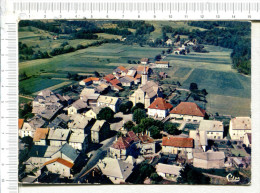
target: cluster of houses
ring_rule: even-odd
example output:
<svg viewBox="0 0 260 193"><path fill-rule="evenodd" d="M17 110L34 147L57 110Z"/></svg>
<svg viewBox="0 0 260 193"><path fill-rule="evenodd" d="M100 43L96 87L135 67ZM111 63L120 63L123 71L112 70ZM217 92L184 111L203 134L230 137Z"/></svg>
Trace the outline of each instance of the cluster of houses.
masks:
<svg viewBox="0 0 260 193"><path fill-rule="evenodd" d="M30 136L33 140L33 144L28 153L28 158L23 161L26 171L33 171L37 175L29 179L33 182L49 172L56 174L61 178L73 179L74 174L80 171L86 164L88 147L90 143L97 144L109 137L110 129L110 124L104 120L97 120L97 116L102 108L108 107L115 113L119 112L119 107L122 101L119 97L108 96L103 94L108 88L119 92L125 87L130 87L135 84L139 86L128 98L133 104L142 103L147 112L147 116L164 121L176 122L185 128L185 124L189 123L199 125L196 129L189 130L188 134L182 134L175 136L164 133L162 139L153 139L149 132L143 133L136 133L120 128L121 136L118 136L108 151L107 157L98 161L96 167L115 184L125 183L135 167L144 160L160 156L160 158L156 166L156 172L165 179L176 181L185 163L190 163L199 168L209 169L231 167L239 167L245 163L251 162L249 158L243 160L239 157L228 157L224 151L213 149L208 141L224 140L224 123L216 120L207 120L207 112L194 102L182 102L174 107L164 99L162 90L158 84L148 78L152 72L151 67L145 66L150 63L148 58L143 58L139 66L128 69L122 66L117 67L112 73L100 78L90 77L79 82L83 87L77 100L73 101L70 97L56 94L47 89L40 92L34 99L32 103L32 112L34 116L28 120L19 119L19 138ZM251 147L251 117L237 117L230 120L229 133L231 140L240 141L247 147ZM165 68L170 64L164 61L154 62L160 68Z"/></svg>

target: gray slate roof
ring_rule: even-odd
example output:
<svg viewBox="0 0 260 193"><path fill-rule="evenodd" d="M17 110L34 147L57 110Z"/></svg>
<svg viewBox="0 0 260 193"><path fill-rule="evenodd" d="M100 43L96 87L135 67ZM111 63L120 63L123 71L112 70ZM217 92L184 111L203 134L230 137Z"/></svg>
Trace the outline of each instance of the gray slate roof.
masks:
<svg viewBox="0 0 260 193"><path fill-rule="evenodd" d="M61 147L59 151L63 154L70 158L71 160L75 161L79 155L79 152L68 144L67 143L65 144Z"/></svg>
<svg viewBox="0 0 260 193"><path fill-rule="evenodd" d="M109 177L114 177L127 180L126 179L130 176L134 167L132 164L128 163L125 161L111 158L107 157L106 157L98 163L98 165L101 170L103 174Z"/></svg>

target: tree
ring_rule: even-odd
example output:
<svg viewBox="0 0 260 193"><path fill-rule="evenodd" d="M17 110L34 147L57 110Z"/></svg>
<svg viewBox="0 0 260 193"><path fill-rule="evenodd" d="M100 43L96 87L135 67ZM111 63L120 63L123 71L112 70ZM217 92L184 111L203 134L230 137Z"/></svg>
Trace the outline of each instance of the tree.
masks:
<svg viewBox="0 0 260 193"><path fill-rule="evenodd" d="M132 107L131 111L132 113L137 109L144 109L144 104L142 103L135 103L137 104L133 107Z"/></svg>
<svg viewBox="0 0 260 193"><path fill-rule="evenodd" d="M178 35L176 39L176 42L179 42L180 40L180 36Z"/></svg>
<svg viewBox="0 0 260 193"><path fill-rule="evenodd" d="M160 182L164 179L155 172L151 174L150 179L155 183L156 183Z"/></svg>
<svg viewBox="0 0 260 193"><path fill-rule="evenodd" d="M127 109L128 114L131 110L133 106L133 105L132 101L127 101L125 104L127 108Z"/></svg>
<svg viewBox="0 0 260 193"><path fill-rule="evenodd" d="M177 178L177 182L179 183L190 184L209 184L210 182L210 178L202 174L202 172L197 169L193 167L188 164L186 164L182 170L180 172L180 177Z"/></svg>
<svg viewBox="0 0 260 193"><path fill-rule="evenodd" d="M158 127L153 125L154 126L152 126L147 130L150 132L150 136L153 138L157 138L155 139L161 138L161 136L160 131Z"/></svg>
<svg viewBox="0 0 260 193"><path fill-rule="evenodd" d="M100 77L100 74L96 71L94 71L95 78L96 77Z"/></svg>
<svg viewBox="0 0 260 193"><path fill-rule="evenodd" d="M67 73L67 78L70 79L71 79L72 76L70 72Z"/></svg>
<svg viewBox="0 0 260 193"><path fill-rule="evenodd" d="M227 142L228 147L229 146L231 145L231 141L229 139Z"/></svg>
<svg viewBox="0 0 260 193"><path fill-rule="evenodd" d="M119 111L123 113L124 114L128 113L127 112L127 107L125 103L121 103L123 104L120 104L119 109Z"/></svg>
<svg viewBox="0 0 260 193"><path fill-rule="evenodd" d="M207 89L203 89L202 88L201 93L205 96L208 94L206 90Z"/></svg>
<svg viewBox="0 0 260 193"><path fill-rule="evenodd" d="M181 131L177 129L177 125L170 122L166 122L164 125L164 131L168 133L169 134L173 135L177 135L181 133Z"/></svg>
<svg viewBox="0 0 260 193"><path fill-rule="evenodd" d="M128 122L127 120L126 124L125 122L123 126L127 131L129 131L135 126L133 122L129 120Z"/></svg>
<svg viewBox="0 0 260 193"><path fill-rule="evenodd" d="M97 119L99 120L103 120L110 121L114 118L114 112L111 108L107 107L104 107L104 109L103 107L97 115Z"/></svg>
<svg viewBox="0 0 260 193"><path fill-rule="evenodd" d="M161 59L161 55L159 54L155 56L155 60L158 61Z"/></svg>
<svg viewBox="0 0 260 193"><path fill-rule="evenodd" d="M146 113L145 110L141 109L136 109L133 114L133 121L137 123L138 125L141 121L141 120L145 118L146 117Z"/></svg>
<svg viewBox="0 0 260 193"><path fill-rule="evenodd" d="M126 61L129 63L127 64L131 64L132 63L131 60Z"/></svg>
<svg viewBox="0 0 260 193"><path fill-rule="evenodd" d="M190 83L189 91L190 89L191 91L194 90L198 90L198 87L196 83Z"/></svg>

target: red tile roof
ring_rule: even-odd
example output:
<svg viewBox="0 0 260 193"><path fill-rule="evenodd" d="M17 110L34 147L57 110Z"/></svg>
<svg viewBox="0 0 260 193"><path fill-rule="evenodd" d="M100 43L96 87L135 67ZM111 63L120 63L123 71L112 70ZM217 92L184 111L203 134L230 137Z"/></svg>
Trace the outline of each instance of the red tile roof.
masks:
<svg viewBox="0 0 260 193"><path fill-rule="evenodd" d="M47 128L37 128L34 135L33 140L35 142L40 141L42 139L46 139L47 135L49 131L49 129Z"/></svg>
<svg viewBox="0 0 260 193"><path fill-rule="evenodd" d="M117 85L113 85L115 84L111 85L116 88L120 91L121 90L123 90L123 88Z"/></svg>
<svg viewBox="0 0 260 193"><path fill-rule="evenodd" d="M186 138L170 137L163 137L162 141L162 145L165 146L179 147L186 148L192 148L193 146L193 139L191 138Z"/></svg>
<svg viewBox="0 0 260 193"><path fill-rule="evenodd" d="M24 121L24 119L19 119L18 122L18 128L21 129L23 125Z"/></svg>
<svg viewBox="0 0 260 193"><path fill-rule="evenodd" d="M160 97L159 97L157 98L153 101L153 103L147 108L154 109L164 110L171 109L173 106L171 104L166 102L165 99L164 99Z"/></svg>
<svg viewBox="0 0 260 193"><path fill-rule="evenodd" d="M128 71L125 67L121 66L118 66L117 68L122 71L123 71L127 73Z"/></svg>
<svg viewBox="0 0 260 193"><path fill-rule="evenodd" d="M58 162L70 168L72 168L74 164L68 161L61 158L56 158L54 159L53 159L44 163L43 166L56 162Z"/></svg>
<svg viewBox="0 0 260 193"><path fill-rule="evenodd" d="M131 138L127 137L119 137L117 141L112 145L113 148L118 149L126 149L130 147L132 141Z"/></svg>
<svg viewBox="0 0 260 193"><path fill-rule="evenodd" d="M145 134L143 135L139 134L139 136L138 136L142 143L153 143L154 141L154 139Z"/></svg>
<svg viewBox="0 0 260 193"><path fill-rule="evenodd" d="M96 77L91 77L92 81L99 81L100 79Z"/></svg>
<svg viewBox="0 0 260 193"><path fill-rule="evenodd" d="M108 81L113 85L117 85L122 83L117 79L116 78L115 79Z"/></svg>
<svg viewBox="0 0 260 193"><path fill-rule="evenodd" d="M136 142L137 141L139 141L139 139L136 134L132 131L129 131L127 134L130 138L131 139Z"/></svg>
<svg viewBox="0 0 260 193"><path fill-rule="evenodd" d="M83 80L85 83L93 81L99 81L99 78L94 77L91 77L87 78Z"/></svg>
<svg viewBox="0 0 260 193"><path fill-rule="evenodd" d="M105 76L104 79L108 81L115 79L115 76L113 74L109 74Z"/></svg>
<svg viewBox="0 0 260 193"><path fill-rule="evenodd" d="M144 70L144 66L140 65L137 67L137 71L140 72L140 71L143 72ZM147 65L145 68L146 73L147 71L148 73L149 68Z"/></svg>
<svg viewBox="0 0 260 193"><path fill-rule="evenodd" d="M170 114L177 114L186 115L197 116L204 117L206 112L204 111L206 110L201 109L196 103L190 102L181 102L180 104L175 107L175 108L170 111Z"/></svg>
<svg viewBox="0 0 260 193"><path fill-rule="evenodd" d="M135 79L141 79L141 74L136 74Z"/></svg>

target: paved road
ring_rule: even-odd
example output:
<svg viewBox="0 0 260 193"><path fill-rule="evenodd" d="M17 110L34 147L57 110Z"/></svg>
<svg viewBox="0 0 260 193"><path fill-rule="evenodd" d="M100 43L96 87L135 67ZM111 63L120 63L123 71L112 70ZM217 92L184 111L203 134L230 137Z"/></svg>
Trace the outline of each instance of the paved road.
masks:
<svg viewBox="0 0 260 193"><path fill-rule="evenodd" d="M110 126L111 130L118 131L121 127L122 129L123 124L130 120L132 121L132 114L122 115L124 114L120 112L114 115L116 116L114 117L118 118L122 118L122 120L116 123L112 123Z"/></svg>
<svg viewBox="0 0 260 193"><path fill-rule="evenodd" d="M90 152L88 152L92 154L91 158L90 158L85 166L84 166L79 174L75 175L74 179L74 183L82 182L84 180L84 176L82 177L80 177L86 173L86 171L87 171L93 167L98 163L99 159L103 159L106 156L108 148L112 145L116 138L116 136L115 136L101 142L102 146L98 150L94 150Z"/></svg>

